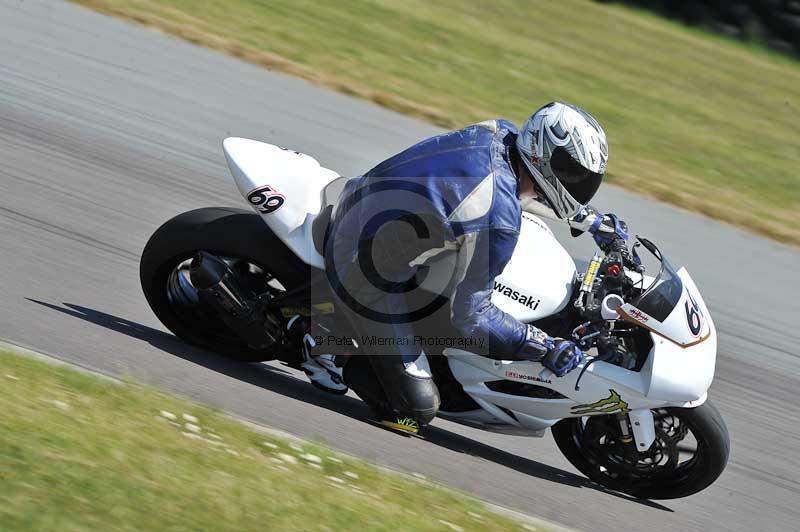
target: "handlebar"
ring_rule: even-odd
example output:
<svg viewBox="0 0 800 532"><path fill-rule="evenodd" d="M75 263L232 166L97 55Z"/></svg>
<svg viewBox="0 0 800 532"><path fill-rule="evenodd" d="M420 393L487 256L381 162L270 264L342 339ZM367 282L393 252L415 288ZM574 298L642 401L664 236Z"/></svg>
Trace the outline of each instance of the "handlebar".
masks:
<svg viewBox="0 0 800 532"><path fill-rule="evenodd" d="M624 266L629 269L641 273L645 270L644 269L638 256L635 252L631 252L628 248L626 240L619 238L612 241L605 251L607 254L614 253L618 253Z"/></svg>

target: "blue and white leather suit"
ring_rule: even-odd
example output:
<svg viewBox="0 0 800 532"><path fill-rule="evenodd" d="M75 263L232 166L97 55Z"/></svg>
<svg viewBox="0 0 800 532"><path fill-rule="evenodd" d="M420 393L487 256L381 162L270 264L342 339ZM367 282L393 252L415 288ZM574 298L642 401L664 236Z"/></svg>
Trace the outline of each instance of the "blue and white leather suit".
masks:
<svg viewBox="0 0 800 532"><path fill-rule="evenodd" d="M364 269L365 242L370 253L389 262L398 279L410 279L421 266L445 253L457 253L454 288L450 297L451 323L466 337L485 339L483 354L505 358L521 352L529 343L541 348L544 334L532 335L529 327L498 308L491 301L494 278L502 272L512 255L518 239L521 222L521 209L518 197L518 179L512 168L511 157L517 133L516 125L504 120L491 120L427 139L382 162L362 176L348 180L333 217L325 252L328 278L334 288L347 285L347 291L353 291L353 284L345 281ZM366 290L355 299L368 300L366 307L396 317L405 306L402 291L362 282ZM426 239L418 239L381 232L386 221L401 219L409 214L424 219ZM413 322L390 317L377 326L385 333L398 339L413 336ZM415 374L414 364L420 359L420 347L410 344L392 346L391 352L401 356L407 373ZM364 313L350 307L348 312L356 329L363 328ZM399 369L375 367L378 377L391 389L383 373ZM390 393L388 398L397 410L401 409ZM372 246L375 240L382 241L379 247ZM422 379L426 371L420 371L417 376Z"/></svg>

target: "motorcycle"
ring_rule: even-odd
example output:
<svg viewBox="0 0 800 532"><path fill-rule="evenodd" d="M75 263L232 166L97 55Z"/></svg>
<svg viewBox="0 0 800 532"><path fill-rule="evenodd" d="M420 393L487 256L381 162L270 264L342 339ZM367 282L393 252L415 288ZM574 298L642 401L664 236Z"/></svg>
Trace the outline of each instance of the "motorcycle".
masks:
<svg viewBox="0 0 800 532"><path fill-rule="evenodd" d="M495 432L542 437L548 428L565 457L594 483L640 498L663 499L685 497L705 489L719 477L728 462L730 443L724 420L706 396L716 368L717 332L699 290L685 268L675 269L652 241L638 236L631 251L623 244L591 258L585 271L578 272L574 261L539 217L524 213L515 255L494 283L493 302L501 309L556 336L571 338L590 354L578 368L559 379L537 362L497 360L473 354L466 345L449 344L426 350L442 400L439 416L464 425ZM300 349L285 333L287 319L295 314L336 316L333 299L325 300L324 244L331 217L347 178L322 166L309 155L249 139L226 138L223 150L237 187L254 210L214 207L185 212L164 223L150 238L141 256L140 277L147 302L164 325L183 340L243 362L278 360L299 368ZM444 286L453 266L446 257L429 268L421 286ZM659 269L654 276L645 274L639 251L647 251ZM434 327L448 327L446 315ZM355 364L364 357L352 357L347 364Z"/></svg>

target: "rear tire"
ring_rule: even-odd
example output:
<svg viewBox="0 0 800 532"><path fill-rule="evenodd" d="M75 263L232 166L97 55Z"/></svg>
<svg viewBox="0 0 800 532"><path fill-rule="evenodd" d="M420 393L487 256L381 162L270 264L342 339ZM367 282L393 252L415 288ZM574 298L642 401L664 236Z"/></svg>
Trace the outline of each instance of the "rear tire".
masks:
<svg viewBox="0 0 800 532"><path fill-rule="evenodd" d="M682 423L686 424L697 444L696 456L690 464L684 468L651 477L643 476L613 476L608 469L602 470L599 463L593 458L591 451L583 448L581 442L582 418L570 418L562 420L552 427L553 436L559 448L567 459L580 471L590 479L606 487L643 499L672 499L684 497L697 493L712 484L721 474L726 466L730 451L730 443L728 431L721 415L709 400L697 408L669 408L661 410L668 415L679 417Z"/></svg>
<svg viewBox="0 0 800 532"><path fill-rule="evenodd" d="M202 347L236 360L252 362L273 359L274 355L252 349L232 333L228 335L219 334L187 319L183 319L169 299L167 289L168 279L176 267L202 250L216 255L245 259L271 274L287 291L308 281L309 267L294 255L271 231L258 214L240 209L212 207L194 210L176 216L159 227L146 244L140 262L140 280L146 298L152 310L163 324L177 336L189 343Z"/></svg>

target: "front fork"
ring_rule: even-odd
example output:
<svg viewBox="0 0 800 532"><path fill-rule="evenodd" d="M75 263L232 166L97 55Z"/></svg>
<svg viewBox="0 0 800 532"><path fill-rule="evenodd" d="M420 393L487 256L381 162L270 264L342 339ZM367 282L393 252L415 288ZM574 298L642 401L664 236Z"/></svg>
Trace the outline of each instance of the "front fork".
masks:
<svg viewBox="0 0 800 532"><path fill-rule="evenodd" d="M655 440L655 428L653 415L651 409L637 409L615 415L620 425L620 430L622 437L622 442L628 446L635 444L636 450L640 452L647 451Z"/></svg>

